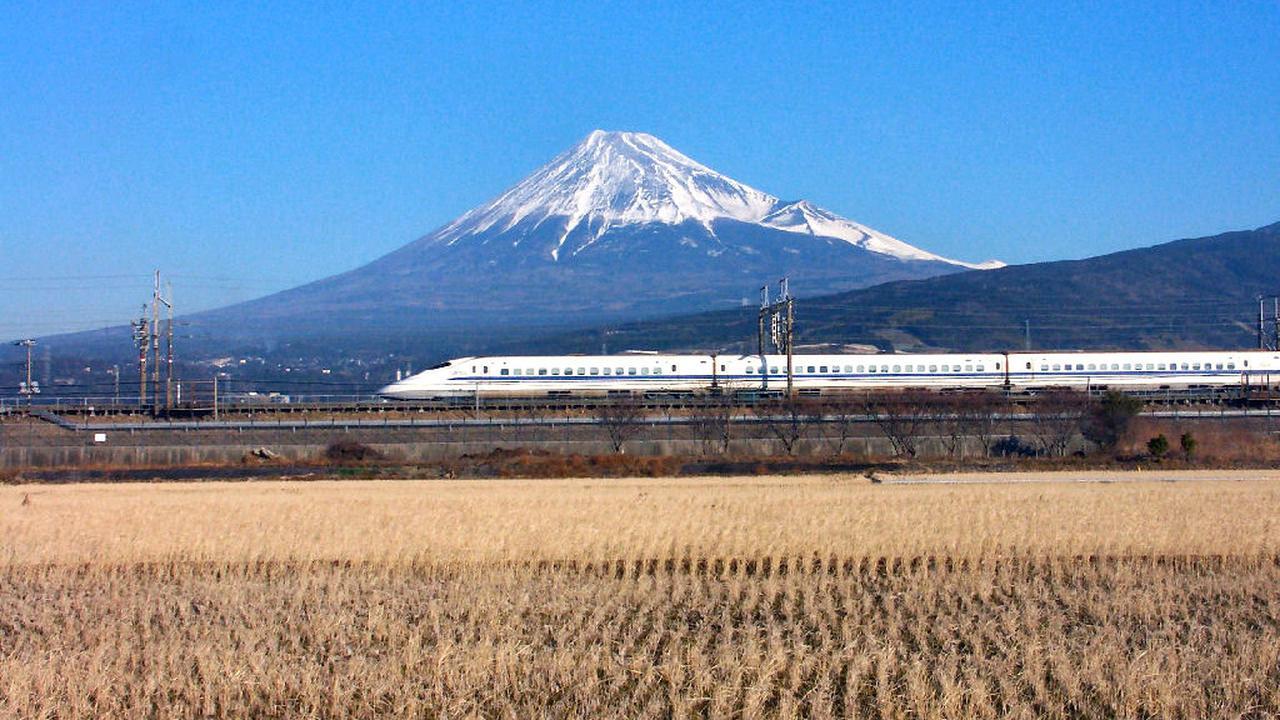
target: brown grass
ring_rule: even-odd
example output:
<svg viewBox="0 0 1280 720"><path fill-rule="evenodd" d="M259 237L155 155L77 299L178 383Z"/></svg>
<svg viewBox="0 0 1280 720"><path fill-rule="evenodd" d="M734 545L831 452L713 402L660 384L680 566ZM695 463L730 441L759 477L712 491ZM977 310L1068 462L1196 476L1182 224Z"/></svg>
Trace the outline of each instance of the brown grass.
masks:
<svg viewBox="0 0 1280 720"><path fill-rule="evenodd" d="M936 486L872 485L860 477L696 479L24 486L0 488L0 692L0 715L23 717L185 716L430 717L1163 717L1265 716L1280 713L1280 486L1268 479L1188 483L1044 484Z"/></svg>

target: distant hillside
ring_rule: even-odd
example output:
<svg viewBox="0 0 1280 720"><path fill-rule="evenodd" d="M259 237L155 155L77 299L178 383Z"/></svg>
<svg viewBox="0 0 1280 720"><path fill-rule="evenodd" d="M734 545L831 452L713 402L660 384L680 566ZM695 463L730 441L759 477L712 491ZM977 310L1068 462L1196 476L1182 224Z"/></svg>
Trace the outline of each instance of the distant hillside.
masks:
<svg viewBox="0 0 1280 720"><path fill-rule="evenodd" d="M1259 229L1184 240L1077 261L1050 262L891 283L797 302L798 343L871 343L886 351L937 348L972 350L1021 349L1028 320L1033 347L1061 349L1247 347L1255 345L1257 295L1280 292L1280 222ZM535 351L596 351L606 342L612 351L627 348L680 349L746 349L754 345L755 309L737 309L620 326L606 330L556 336L536 345Z"/></svg>

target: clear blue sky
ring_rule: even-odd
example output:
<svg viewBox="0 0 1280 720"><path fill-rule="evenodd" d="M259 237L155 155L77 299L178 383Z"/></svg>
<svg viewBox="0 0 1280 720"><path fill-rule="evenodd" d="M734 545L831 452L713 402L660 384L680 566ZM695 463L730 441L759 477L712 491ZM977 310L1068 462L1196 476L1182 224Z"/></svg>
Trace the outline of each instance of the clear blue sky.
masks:
<svg viewBox="0 0 1280 720"><path fill-rule="evenodd" d="M148 271L156 266L172 276L179 304L187 310L242 300L355 267L426 233L510 185L594 128L646 130L723 173L784 198L800 197L934 251L971 260L996 257L1013 262L1075 257L1280 221L1280 3L1268 2L731 4L707 3L424 3L172 4L0 2L0 338L123 322L148 296Z"/></svg>

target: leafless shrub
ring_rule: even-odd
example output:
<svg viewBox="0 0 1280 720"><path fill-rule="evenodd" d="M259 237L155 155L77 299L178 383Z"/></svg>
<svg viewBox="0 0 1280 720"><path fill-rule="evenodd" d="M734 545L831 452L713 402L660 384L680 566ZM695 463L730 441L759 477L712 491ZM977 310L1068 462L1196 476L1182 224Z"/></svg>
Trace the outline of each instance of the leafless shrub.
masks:
<svg viewBox="0 0 1280 720"><path fill-rule="evenodd" d="M695 438L699 440L703 454L723 454L727 452L732 438L732 430L734 405L731 396L727 395L707 396L705 402L691 409L689 416L691 429Z"/></svg>
<svg viewBox="0 0 1280 720"><path fill-rule="evenodd" d="M377 450L357 441L345 439L341 439L330 442L324 453L326 459L337 463L365 462L383 459L383 455Z"/></svg>
<svg viewBox="0 0 1280 720"><path fill-rule="evenodd" d="M934 405L938 396L929 392L907 391L899 393L890 393L864 396L863 404L864 412L890 442L897 457L914 458L918 455L918 440L924 425L934 416Z"/></svg>
<svg viewBox="0 0 1280 720"><path fill-rule="evenodd" d="M856 423L863 418L863 409L862 404L847 396L836 396L828 399L824 404L823 411L828 425L834 433L835 440L834 455L842 455Z"/></svg>
<svg viewBox="0 0 1280 720"><path fill-rule="evenodd" d="M638 436L643 429L644 408L638 402L630 398L619 397L610 399L593 407L592 412L598 426L604 430L615 453L622 453L625 442Z"/></svg>
<svg viewBox="0 0 1280 720"><path fill-rule="evenodd" d="M1080 392L1062 389L1054 389L1041 394L1029 408L1031 414L1030 425L1030 432L1045 455L1054 456L1064 456L1071 442L1081 431L1090 409L1090 402L1087 396Z"/></svg>
<svg viewBox="0 0 1280 720"><path fill-rule="evenodd" d="M822 421L824 406L818 401L802 398L785 398L774 402L760 403L752 406L752 413L759 421L782 445L787 455L794 455L798 442L813 431L816 426Z"/></svg>

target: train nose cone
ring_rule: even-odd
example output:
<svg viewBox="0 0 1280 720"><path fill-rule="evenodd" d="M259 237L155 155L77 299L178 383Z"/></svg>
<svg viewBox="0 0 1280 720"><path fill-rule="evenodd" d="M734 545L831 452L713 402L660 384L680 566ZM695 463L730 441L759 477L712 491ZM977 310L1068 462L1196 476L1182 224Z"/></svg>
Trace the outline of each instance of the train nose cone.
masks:
<svg viewBox="0 0 1280 720"><path fill-rule="evenodd" d="M384 397L397 398L402 396L407 389L404 381L398 381L381 388L377 393L378 395Z"/></svg>

